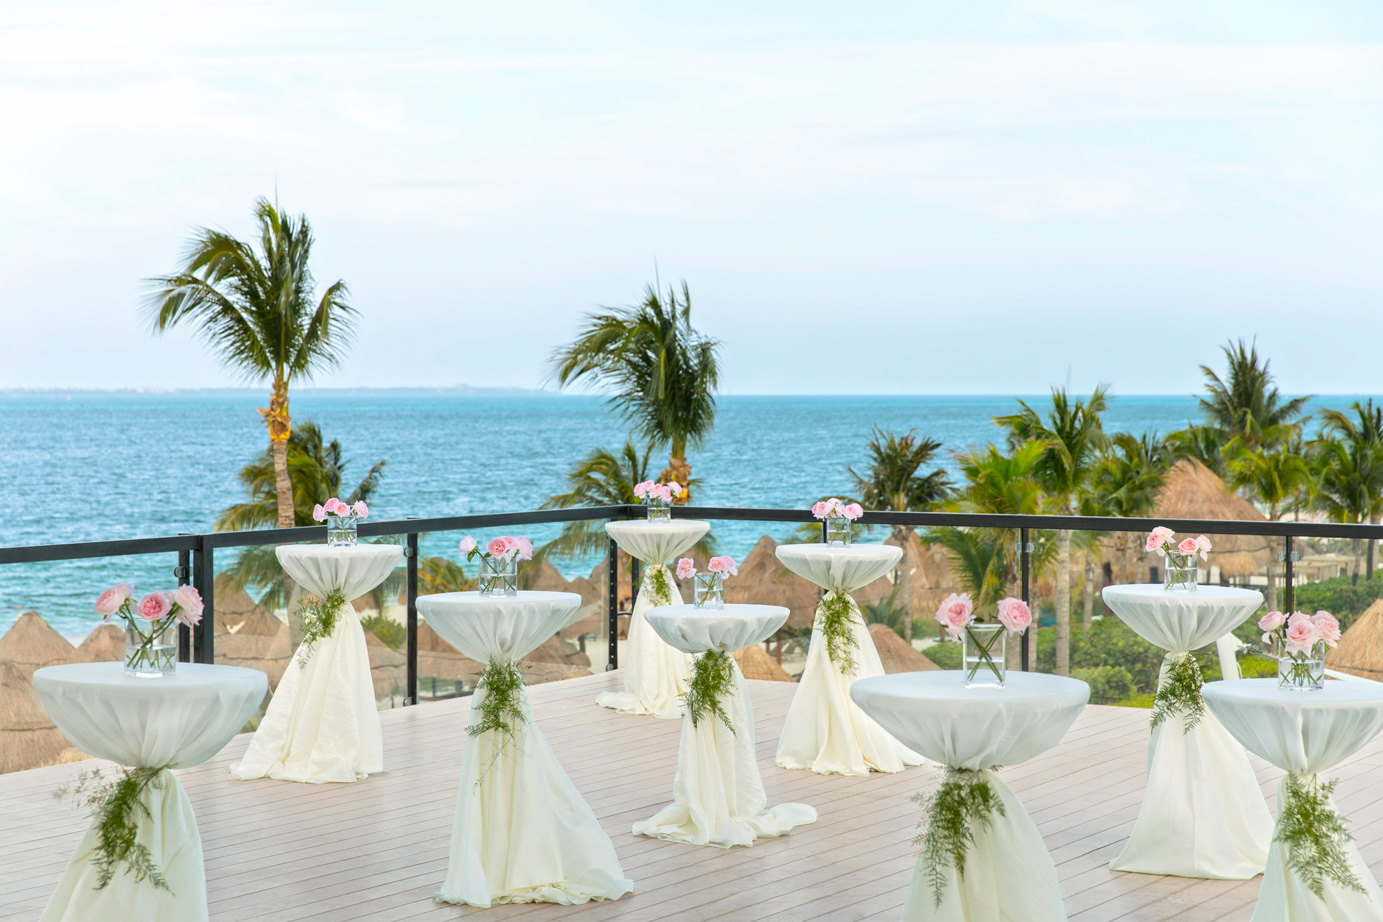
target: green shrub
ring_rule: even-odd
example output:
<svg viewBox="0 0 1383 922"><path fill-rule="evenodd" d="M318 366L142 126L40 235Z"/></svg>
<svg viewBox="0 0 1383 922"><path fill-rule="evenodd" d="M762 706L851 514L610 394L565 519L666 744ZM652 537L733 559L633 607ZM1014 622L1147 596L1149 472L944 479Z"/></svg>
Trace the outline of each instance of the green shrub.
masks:
<svg viewBox="0 0 1383 922"><path fill-rule="evenodd" d="M1342 629L1347 629L1354 620L1379 598L1383 596L1383 578L1368 579L1360 578L1358 585L1351 585L1351 577L1343 576L1317 582L1298 584L1294 594L1294 609L1310 612L1325 610L1331 612L1340 622Z"/></svg>
<svg viewBox="0 0 1383 922"><path fill-rule="evenodd" d="M939 642L925 647L922 652L942 669L947 670L958 670L962 668L963 646L960 642Z"/></svg>
<svg viewBox="0 0 1383 922"><path fill-rule="evenodd" d="M1128 670L1122 667L1105 665L1092 668L1073 669L1072 676L1088 683L1091 689L1090 703L1095 704L1115 704L1125 701L1134 695L1134 681Z"/></svg>
<svg viewBox="0 0 1383 922"><path fill-rule="evenodd" d="M361 623L363 628L372 633L387 646L396 650L405 644L407 639L407 630L405 626L380 614L375 614L363 619Z"/></svg>

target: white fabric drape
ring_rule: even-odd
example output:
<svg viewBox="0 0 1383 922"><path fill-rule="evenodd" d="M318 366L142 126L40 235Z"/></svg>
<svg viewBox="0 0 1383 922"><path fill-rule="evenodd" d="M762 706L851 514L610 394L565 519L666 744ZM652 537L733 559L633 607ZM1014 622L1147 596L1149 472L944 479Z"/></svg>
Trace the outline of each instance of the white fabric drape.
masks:
<svg viewBox="0 0 1383 922"><path fill-rule="evenodd" d="M1119 871L1218 879L1248 879L1264 871L1273 824L1245 751L1209 712L1187 733L1180 714L1173 715L1152 731L1148 747L1147 780L1142 806L1129 841L1109 867ZM1177 656L1215 642L1252 615L1263 598L1257 591L1204 586L1193 592L1168 591L1157 585L1106 586L1102 596L1111 609L1141 637ZM1169 663L1164 661L1158 686L1165 682Z"/></svg>
<svg viewBox="0 0 1383 922"><path fill-rule="evenodd" d="M856 670L848 675L829 657L821 631L822 608L817 608L806 663L784 725L776 755L776 763L783 768L866 776L870 771L897 772L907 766L920 764L923 759L895 740L850 700L850 686L855 680L884 674L882 663L856 603L851 599L850 629L856 645L852 652ZM857 545L834 547L821 544L781 545L776 552L779 560L792 572L825 589L848 594L884 575L901 560L901 549L887 545Z"/></svg>
<svg viewBox="0 0 1383 922"><path fill-rule="evenodd" d="M948 767L982 772L1004 804L1004 814L992 813L990 826L975 829L962 880L949 871L941 905L937 906L918 862L902 913L904 922L939 920L946 922L1057 922L1066 918L1055 866L1035 825L1011 790L992 770L999 765L1012 766L1031 759L1056 745L1087 703L1090 688L1079 680L1043 674L1009 672L1005 688L966 688L961 671L946 671L874 677L857 681L850 690L855 702L905 745Z"/></svg>
<svg viewBox="0 0 1383 922"><path fill-rule="evenodd" d="M809 805L790 803L769 808L757 761L752 706L745 682L736 662L730 657L733 690L719 701L734 727L733 731L714 715L707 715L695 726L688 715L684 718L672 801L649 820L634 823L632 833L691 844L723 847L752 846L756 838L786 835L793 827L816 821L816 811ZM655 608L648 613L648 623L668 644L690 655L712 651L726 654L766 639L785 623L789 610L779 606L729 604L722 610L700 610L688 605Z"/></svg>
<svg viewBox="0 0 1383 922"><path fill-rule="evenodd" d="M606 532L629 555L643 562L645 570L631 614L622 664L624 692L604 691L596 698L597 704L628 714L674 719L683 715L681 696L685 694L690 662L687 655L668 646L646 625L645 614L650 607L682 603L683 598L665 563L689 550L709 531L709 522L677 518L664 522L644 520L608 522ZM660 585L669 588L666 596L656 590Z"/></svg>
<svg viewBox="0 0 1383 922"><path fill-rule="evenodd" d="M611 841L560 765L534 720L525 691L521 699L525 720L511 741L496 731L466 737L447 874L436 900L485 907L500 903L545 902L567 904L616 898L633 891L633 883L625 878ZM430 626L443 638L466 655L482 663L516 661L570 622L581 604L579 594L523 591L512 597L487 597L471 592L419 596L418 609ZM470 726L479 723L487 689L482 681L471 698Z"/></svg>
<svg viewBox="0 0 1383 922"><path fill-rule="evenodd" d="M1284 771L1307 776L1322 774L1359 750L1383 729L1383 686L1368 682L1328 681L1320 691L1298 692L1280 688L1276 679L1251 679L1234 682L1209 683L1203 688L1206 705L1243 746ZM1269 849L1267 866L1252 922L1363 922L1383 920L1383 894L1353 842L1345 848L1351 868L1365 888L1365 893L1344 889L1326 878L1324 902L1309 890L1286 865L1286 847L1274 840ZM1277 790L1279 810L1283 801L1286 783L1285 776Z"/></svg>
<svg viewBox="0 0 1383 922"><path fill-rule="evenodd" d="M202 850L191 803L171 769L196 766L217 753L255 712L268 687L263 673L243 668L179 663L175 673L158 679L126 677L122 663L93 663L45 668L34 673L34 687L55 723L73 745L94 756L132 767L163 768L141 798L150 815L140 819L137 841L148 848L172 892L154 888L149 881L138 882L119 867L107 887L97 890L98 874L91 861L99 839L94 825L88 829L41 918L41 922L86 922L125 919L147 922L203 922L208 918Z"/></svg>
<svg viewBox="0 0 1383 922"><path fill-rule="evenodd" d="M245 755L230 768L231 780L272 779L306 783L353 782L383 770L383 748L377 707L364 632L351 602L389 577L403 551L398 545L359 545L352 547L292 545L276 547L276 554L287 575L322 600L337 591L347 600L339 609L333 634L317 641L305 666L300 664L301 651L295 651Z"/></svg>

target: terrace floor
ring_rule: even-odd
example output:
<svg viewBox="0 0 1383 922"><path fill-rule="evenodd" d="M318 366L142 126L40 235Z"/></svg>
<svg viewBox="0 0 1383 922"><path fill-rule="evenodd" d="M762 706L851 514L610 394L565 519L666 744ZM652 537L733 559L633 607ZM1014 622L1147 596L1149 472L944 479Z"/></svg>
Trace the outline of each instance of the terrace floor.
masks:
<svg viewBox="0 0 1383 922"><path fill-rule="evenodd" d="M752 681L759 757L771 804L796 800L818 808L820 820L785 837L730 851L635 838L629 828L670 800L681 722L622 716L593 704L596 692L620 684L618 673L540 685L530 690L536 717L560 760L611 836L635 893L619 901L574 907L520 905L481 910L433 903L431 896L444 877L469 697L382 712L388 770L355 785L313 786L269 781L230 783L226 766L243 753L250 737L241 734L207 765L179 773L198 816L205 854L212 922L322 922L483 919L784 922L898 919L916 854L911 843L920 809L909 798L936 783L930 767L859 779L784 771L772 765L779 730L796 685ZM1142 797L1148 711L1090 705L1054 751L1003 773L1040 829L1057 865L1071 920L1249 920L1260 881L1224 882L1114 873L1106 867L1130 831ZM89 762L0 776L0 920L36 920L88 822L78 809L52 801L52 790ZM1383 873L1383 790L1367 777L1383 763L1383 742L1377 741L1331 774L1341 779L1336 797L1375 875ZM1255 759L1262 790L1272 801L1279 772Z"/></svg>

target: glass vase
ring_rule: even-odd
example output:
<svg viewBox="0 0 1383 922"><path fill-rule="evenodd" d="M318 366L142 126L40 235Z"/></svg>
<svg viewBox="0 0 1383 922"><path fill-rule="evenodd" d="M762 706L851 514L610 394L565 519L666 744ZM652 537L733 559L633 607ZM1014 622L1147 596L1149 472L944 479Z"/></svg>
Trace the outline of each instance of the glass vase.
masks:
<svg viewBox="0 0 1383 922"><path fill-rule="evenodd" d="M331 547L354 547L357 543L357 517L353 515L344 516L336 515L327 515L327 544Z"/></svg>
<svg viewBox="0 0 1383 922"><path fill-rule="evenodd" d="M972 623L965 628L963 644L963 665L966 687L1004 687L1006 675L1006 632L1003 624L984 624Z"/></svg>
<svg viewBox="0 0 1383 922"><path fill-rule="evenodd" d="M852 532L851 521L844 517L828 516L826 520L825 543L830 546L837 546L842 547L851 545Z"/></svg>
<svg viewBox="0 0 1383 922"><path fill-rule="evenodd" d="M1275 654L1278 661L1279 686L1294 691L1316 691L1322 689L1325 681L1325 641L1318 641L1307 651L1294 653L1288 652L1280 635L1274 635Z"/></svg>
<svg viewBox="0 0 1383 922"><path fill-rule="evenodd" d="M481 556L478 586L481 595L490 596L517 596L517 576L518 562L517 557L503 557Z"/></svg>
<svg viewBox="0 0 1383 922"><path fill-rule="evenodd" d="M161 677L175 672L177 663L176 620L166 619L158 622L147 622L147 629L129 620L126 624L126 643L124 661L126 674L143 678Z"/></svg>
<svg viewBox="0 0 1383 922"><path fill-rule="evenodd" d="M665 522L670 520L672 503L670 501L654 497L647 500L647 513L649 521L654 521Z"/></svg>
<svg viewBox="0 0 1383 922"><path fill-rule="evenodd" d="M695 573L694 582L694 604L696 608L718 610L724 608L724 576L720 573L708 573Z"/></svg>
<svg viewBox="0 0 1383 922"><path fill-rule="evenodd" d="M1184 554L1167 550L1164 589L1168 591L1196 591L1198 580L1198 568L1195 554Z"/></svg>

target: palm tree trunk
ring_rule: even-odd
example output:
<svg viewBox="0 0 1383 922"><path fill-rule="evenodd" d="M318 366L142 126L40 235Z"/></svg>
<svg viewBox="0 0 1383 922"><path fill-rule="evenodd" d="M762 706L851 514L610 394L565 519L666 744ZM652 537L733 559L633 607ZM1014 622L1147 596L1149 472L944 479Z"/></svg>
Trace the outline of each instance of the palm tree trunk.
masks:
<svg viewBox="0 0 1383 922"><path fill-rule="evenodd" d="M1375 543L1374 539L1370 538L1366 540L1366 559L1367 559L1365 580L1369 580L1373 579L1375 563Z"/></svg>
<svg viewBox="0 0 1383 922"><path fill-rule="evenodd" d="M687 505L690 500L690 491L691 467L685 457L686 447L686 442L684 438L676 438L672 440L668 468L662 471L659 477L660 482L676 481L682 488L682 495L673 499L674 505Z"/></svg>
<svg viewBox="0 0 1383 922"><path fill-rule="evenodd" d="M1351 585L1357 585L1359 578L1360 572L1360 543L1359 539L1352 539L1351 543L1353 552L1352 573Z"/></svg>
<svg viewBox="0 0 1383 922"><path fill-rule="evenodd" d="M904 552L895 575L895 585L899 587L900 593L899 597L903 621L903 638L908 645L912 645L912 624L913 618L911 585L910 574L908 570L909 530L895 527L894 534Z"/></svg>
<svg viewBox="0 0 1383 922"><path fill-rule="evenodd" d="M1058 531L1058 575L1056 589L1056 629L1055 674L1064 676L1069 674L1070 621L1071 611L1071 561L1070 556L1072 531L1067 529Z"/></svg>
<svg viewBox="0 0 1383 922"><path fill-rule="evenodd" d="M1089 634L1093 620L1096 570L1094 563L1092 551L1086 551L1083 594L1084 609L1083 626L1083 632Z"/></svg>

